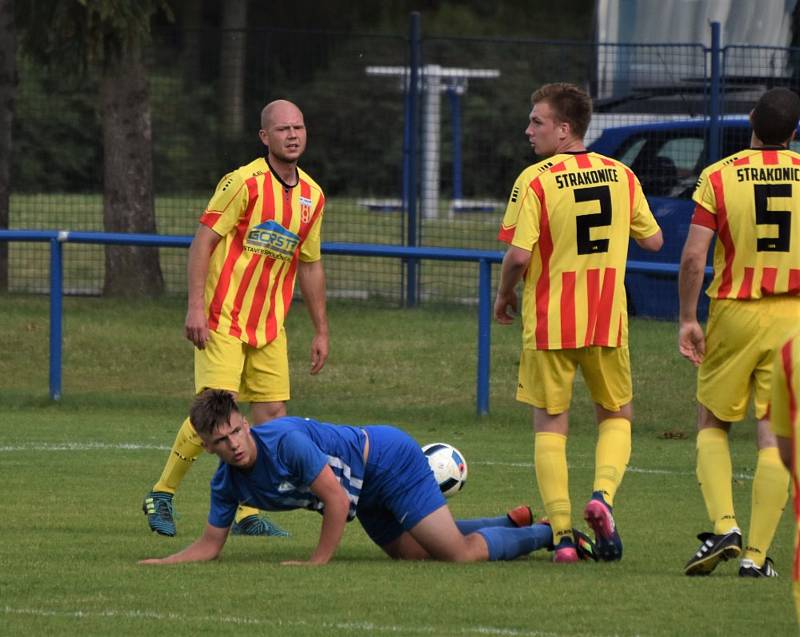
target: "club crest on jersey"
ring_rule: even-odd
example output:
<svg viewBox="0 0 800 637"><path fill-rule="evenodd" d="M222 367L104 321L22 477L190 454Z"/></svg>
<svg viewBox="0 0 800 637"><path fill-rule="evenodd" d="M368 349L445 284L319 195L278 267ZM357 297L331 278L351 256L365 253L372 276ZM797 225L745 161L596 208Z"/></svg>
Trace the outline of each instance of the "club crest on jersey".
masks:
<svg viewBox="0 0 800 637"><path fill-rule="evenodd" d="M312 199L302 196L299 197L301 216L301 223L307 223L311 217L311 213Z"/></svg>
<svg viewBox="0 0 800 637"><path fill-rule="evenodd" d="M245 243L245 251L287 261L291 260L300 240L299 236L285 228L274 220L269 220L251 229L248 233Z"/></svg>

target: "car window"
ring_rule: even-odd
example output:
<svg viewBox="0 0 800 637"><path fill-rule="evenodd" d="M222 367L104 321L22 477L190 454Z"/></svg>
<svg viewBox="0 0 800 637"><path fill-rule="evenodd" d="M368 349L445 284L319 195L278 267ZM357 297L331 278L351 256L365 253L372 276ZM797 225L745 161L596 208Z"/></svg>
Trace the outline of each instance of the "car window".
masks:
<svg viewBox="0 0 800 637"><path fill-rule="evenodd" d="M645 137L640 137L630 142L620 156L616 158L629 167L633 164L636 158L647 140Z"/></svg>
<svg viewBox="0 0 800 637"><path fill-rule="evenodd" d="M703 153L705 143L703 139L695 136L696 137L681 137L670 139L664 142L657 154L660 157L664 157L670 160L677 170L678 177L683 178L693 175L700 160Z"/></svg>

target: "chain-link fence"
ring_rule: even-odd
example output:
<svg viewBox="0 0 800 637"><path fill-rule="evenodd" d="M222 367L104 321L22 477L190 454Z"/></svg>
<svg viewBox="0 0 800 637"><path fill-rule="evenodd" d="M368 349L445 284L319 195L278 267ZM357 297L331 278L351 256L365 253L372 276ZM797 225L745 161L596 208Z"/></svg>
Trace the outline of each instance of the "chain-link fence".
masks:
<svg viewBox="0 0 800 637"><path fill-rule="evenodd" d="M590 89L596 110L586 141L595 140L602 132L635 125L614 153L637 171L649 196L686 200L700 168L710 160L708 140L713 51L699 45L623 45L538 40L422 37L420 44L420 81L414 130L409 125L411 42L407 37L265 29L231 31L213 30L156 31L149 62L157 231L164 234L191 234L217 182L227 171L249 162L264 151L257 136L260 110L267 101L281 97L295 101L304 112L309 136L308 150L299 164L324 188L328 199L322 241L502 249L496 237L508 192L518 173L534 159L525 135L532 91L545 82L570 81ZM12 173L11 228L103 230L102 128L96 79L69 78L20 58ZM408 292L405 264L385 259L326 257L330 296L405 301L411 292L421 301L476 302L475 265L428 261L419 265L417 290ZM795 50L730 46L722 51L721 113L746 114L764 88L776 84L795 86ZM103 247L67 245L65 255L65 290L72 293L97 294L104 285ZM11 290L38 292L48 290L47 246L11 243L9 264ZM160 263L169 293L185 292L185 250L160 249ZM727 127L723 119L721 153L748 143L747 125ZM412 159L407 152L413 134L417 153ZM685 121L699 118L701 125L689 129ZM674 251L666 250L663 260L676 260ZM416 213L409 236L409 209Z"/></svg>

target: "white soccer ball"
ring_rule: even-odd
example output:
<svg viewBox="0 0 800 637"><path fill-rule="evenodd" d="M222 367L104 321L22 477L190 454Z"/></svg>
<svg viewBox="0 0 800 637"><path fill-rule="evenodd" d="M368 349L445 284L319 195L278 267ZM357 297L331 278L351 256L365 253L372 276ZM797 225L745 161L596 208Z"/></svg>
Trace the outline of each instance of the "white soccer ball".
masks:
<svg viewBox="0 0 800 637"><path fill-rule="evenodd" d="M454 446L440 442L425 445L421 448L427 459L443 495L448 498L459 492L466 484L468 469L464 457Z"/></svg>

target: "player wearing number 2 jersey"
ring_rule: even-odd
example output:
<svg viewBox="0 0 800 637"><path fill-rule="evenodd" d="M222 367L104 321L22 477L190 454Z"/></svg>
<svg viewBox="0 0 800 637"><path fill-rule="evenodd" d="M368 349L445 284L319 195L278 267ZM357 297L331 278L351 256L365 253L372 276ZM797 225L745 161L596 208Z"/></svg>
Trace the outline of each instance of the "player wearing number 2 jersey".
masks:
<svg viewBox="0 0 800 637"><path fill-rule="evenodd" d="M627 339L627 316L624 277L630 236L646 250L658 250L664 242L635 175L624 164L585 149L583 138L591 116L591 99L582 89L569 84L549 84L534 92L527 135L537 155L548 158L525 169L514 184L498 238L509 244L504 260L494 309L495 319L504 324L513 322L507 308L517 309L516 284L524 278L522 349L517 399L533 406L537 482L553 530L556 561L577 561L572 530L566 454L569 409L575 372L580 367L595 403L599 427L593 495L583 514L596 533L598 555L605 560L621 559L622 547L611 511L631 450L631 381Z"/></svg>
<svg viewBox="0 0 800 637"><path fill-rule="evenodd" d="M708 575L720 562L740 555L743 540L733 508L731 460L728 443L729 424L743 419L752 393L757 427L758 458L753 482L751 517L747 543L739 571L740 576L775 576L767 553L787 498L789 476L780 461L776 440L767 421L773 354L800 318L800 155L787 149L800 119L800 98L790 90L781 88L764 93L749 116L753 130L751 147L709 166L701 175L693 199L697 204L681 259L679 348L682 355L698 367L697 399L699 404L697 447L697 476L713 531L699 534L702 544L685 566L686 575ZM715 234L714 277L707 292L712 301L706 335L695 317L708 248Z"/></svg>

